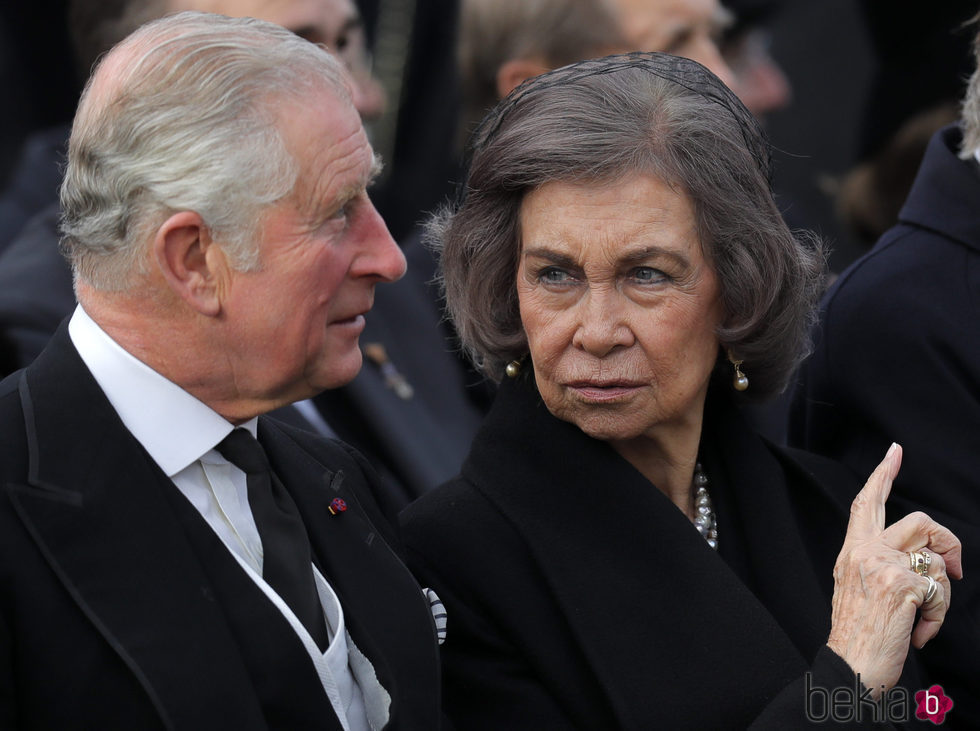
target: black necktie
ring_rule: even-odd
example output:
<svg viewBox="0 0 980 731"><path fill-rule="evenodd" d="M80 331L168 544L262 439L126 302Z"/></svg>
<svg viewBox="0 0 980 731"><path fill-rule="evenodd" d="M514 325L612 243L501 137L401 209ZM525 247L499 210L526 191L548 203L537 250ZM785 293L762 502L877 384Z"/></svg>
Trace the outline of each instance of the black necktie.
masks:
<svg viewBox="0 0 980 731"><path fill-rule="evenodd" d="M246 474L248 501L263 547L263 578L290 607L309 632L321 650L325 650L328 644L326 627L312 572L310 543L300 515L290 496L272 471L263 447L245 428L235 428L215 449Z"/></svg>

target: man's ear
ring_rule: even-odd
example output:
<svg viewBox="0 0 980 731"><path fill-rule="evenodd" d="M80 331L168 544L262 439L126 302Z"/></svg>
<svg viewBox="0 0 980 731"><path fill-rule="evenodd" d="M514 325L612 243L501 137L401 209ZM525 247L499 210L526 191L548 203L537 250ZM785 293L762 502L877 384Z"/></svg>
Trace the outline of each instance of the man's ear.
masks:
<svg viewBox="0 0 980 731"><path fill-rule="evenodd" d="M544 73L551 69L539 59L533 58L523 58L521 59L511 59L500 66L496 75L496 85L498 97L502 99L525 80Z"/></svg>
<svg viewBox="0 0 980 731"><path fill-rule="evenodd" d="M191 211L182 211L172 215L158 228L153 243L153 257L161 274L173 292L193 309L206 316L215 316L221 312L222 297L227 285L230 274L230 267L224 253L211 237L211 232L199 214Z"/></svg>

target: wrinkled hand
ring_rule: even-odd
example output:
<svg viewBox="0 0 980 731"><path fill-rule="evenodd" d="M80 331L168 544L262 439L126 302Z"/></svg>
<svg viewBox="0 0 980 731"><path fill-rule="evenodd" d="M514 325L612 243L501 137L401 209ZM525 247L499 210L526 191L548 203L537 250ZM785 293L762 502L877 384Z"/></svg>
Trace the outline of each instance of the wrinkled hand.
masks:
<svg viewBox="0 0 980 731"><path fill-rule="evenodd" d="M949 577L962 578L960 542L953 533L921 512L912 513L885 529L885 503L901 464L902 448L894 443L852 503L847 533L834 570L835 586L832 604L832 623L828 646L848 663L875 697L897 683L911 643L919 649L938 633L948 609L951 590ZM910 570L908 551L927 550L933 555L929 573L938 583L934 597L924 602L932 582ZM914 628L916 612L921 609L921 616Z"/></svg>

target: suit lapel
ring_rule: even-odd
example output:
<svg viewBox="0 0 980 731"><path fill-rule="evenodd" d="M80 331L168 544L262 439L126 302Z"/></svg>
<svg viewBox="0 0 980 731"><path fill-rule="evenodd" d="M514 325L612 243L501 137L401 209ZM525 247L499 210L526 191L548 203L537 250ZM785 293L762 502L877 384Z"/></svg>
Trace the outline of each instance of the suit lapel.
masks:
<svg viewBox="0 0 980 731"><path fill-rule="evenodd" d="M195 727L210 718L232 728L260 728L264 725L236 647L203 574L161 491L175 488L121 423L74 350L63 326L50 347L21 378L20 387L31 457L28 485L7 485L11 498L23 522L72 598L138 679L166 724L173 727Z"/></svg>
<svg viewBox="0 0 980 731"><path fill-rule="evenodd" d="M645 727L654 717L667 726L707 724L718 709L682 701L690 687L712 687L725 702L733 726L747 725L758 711L758 698L773 695L806 669L808 664L770 613L669 500L605 444L585 437L578 428L551 417L530 386L512 383L503 385L486 428L463 472L511 520L525 538L557 603L624 727ZM663 663L660 658L687 658L684 663Z"/></svg>
<svg viewBox="0 0 980 731"><path fill-rule="evenodd" d="M419 586L358 501L357 492L367 490L360 467L349 455L337 448L329 469L268 419L260 420L259 435L273 466L296 503L306 525L315 559L342 603L348 629L359 649L370 659L379 680L392 699L391 712L393 719L410 699L411 703L397 719L408 727L435 727L437 720L429 714L438 706L430 700L438 697L438 651L431 614ZM330 513L331 500L342 499L348 508L342 512ZM429 628L430 632L420 632L418 628ZM406 689L405 680L414 684Z"/></svg>

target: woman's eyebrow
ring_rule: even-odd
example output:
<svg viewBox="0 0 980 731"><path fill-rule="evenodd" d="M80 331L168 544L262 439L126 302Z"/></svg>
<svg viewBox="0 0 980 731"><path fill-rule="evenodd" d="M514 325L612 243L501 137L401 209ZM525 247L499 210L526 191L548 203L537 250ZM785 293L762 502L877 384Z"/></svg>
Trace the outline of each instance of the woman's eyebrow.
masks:
<svg viewBox="0 0 980 731"><path fill-rule="evenodd" d="M633 266L659 258L667 258L682 267L690 267L690 259L679 252L658 246L649 246L625 252L618 262L621 266ZM576 268L581 266L577 260L568 255L545 246L536 246L524 249L521 257L534 257L544 259L556 265L571 268Z"/></svg>
<svg viewBox="0 0 980 731"><path fill-rule="evenodd" d="M577 261L568 255L545 246L535 246L537 247L525 248L522 253L522 257L533 257L545 259L554 264L566 267L578 267L579 265Z"/></svg>
<svg viewBox="0 0 980 731"><path fill-rule="evenodd" d="M633 265L642 263L651 259L660 258L666 258L670 259L680 266L690 266L690 259L678 251L672 249L668 249L658 246L649 246L626 252L620 259L621 263L627 265Z"/></svg>

